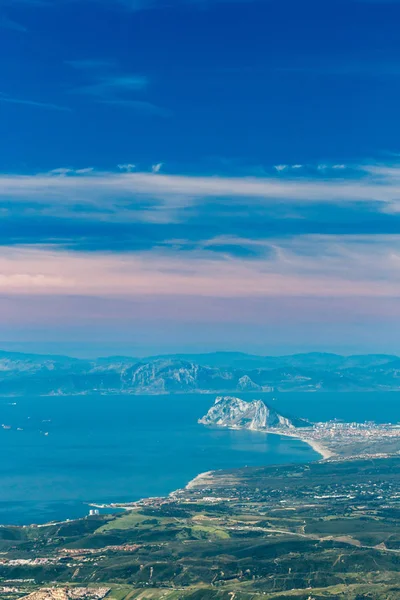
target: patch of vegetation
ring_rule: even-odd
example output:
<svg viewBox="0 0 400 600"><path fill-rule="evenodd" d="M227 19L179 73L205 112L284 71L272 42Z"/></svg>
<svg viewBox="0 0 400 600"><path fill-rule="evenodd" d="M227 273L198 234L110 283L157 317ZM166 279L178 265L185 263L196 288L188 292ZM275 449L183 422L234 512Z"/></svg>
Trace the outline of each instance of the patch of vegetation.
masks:
<svg viewBox="0 0 400 600"><path fill-rule="evenodd" d="M204 488L194 488L162 503L153 501L137 510L130 510L116 516L89 518L46 527L0 528L0 580L34 580L27 586L63 584L109 586L109 600L270 600L290 599L394 600L400 597L400 459L384 459L342 463L325 463L222 471Z"/></svg>

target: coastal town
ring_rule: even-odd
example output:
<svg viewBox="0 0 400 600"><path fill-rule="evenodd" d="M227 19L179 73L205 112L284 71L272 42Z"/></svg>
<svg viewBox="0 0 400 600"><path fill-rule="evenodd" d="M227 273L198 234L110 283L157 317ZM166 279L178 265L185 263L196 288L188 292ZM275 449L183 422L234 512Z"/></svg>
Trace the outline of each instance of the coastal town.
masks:
<svg viewBox="0 0 400 600"><path fill-rule="evenodd" d="M268 427L265 419L264 410L272 411L260 401L246 402L240 400L241 413L234 415L241 422L233 421L231 413L222 420L220 413L208 413L214 421L207 420L207 416L199 421L204 424L236 430L241 429L249 429L271 435L278 435L297 439L309 445L319 456L319 462L334 462L370 458L388 458L400 455L400 424L380 424L370 421L360 423L356 422L347 423L336 420L315 423L300 427L295 427L290 420L280 415L272 415L278 425ZM172 502L185 496L186 491L202 486L206 491L209 483L214 481L214 472L201 473L188 483L184 491L180 490L175 491L165 497L150 497L131 502L93 503L89 505L95 509L134 510L143 507L158 507ZM202 502L215 502L215 496L207 496L207 490L201 498ZM260 422L260 413L255 414L251 412L251 420L248 419L248 410L253 411L255 405L257 410L261 409L262 417ZM232 402L240 399L226 397L230 409ZM229 501L232 499L218 497L218 501ZM355 490L347 490L346 494L351 496ZM340 494L344 492L338 488L333 492Z"/></svg>
<svg viewBox="0 0 400 600"><path fill-rule="evenodd" d="M237 397L227 396L218 396L204 417L199 419L199 423L209 427L222 427L235 430L247 430L295 438L309 445L324 459L338 460L358 457L395 455L400 452L400 424L394 424L390 423L380 424L370 421L362 422L343 422L336 419L323 422L313 423L301 418L284 416L260 400L247 401Z"/></svg>
<svg viewBox="0 0 400 600"><path fill-rule="evenodd" d="M353 422L347 423L333 420L331 421L317 423L310 427L291 429L283 428L265 429L266 433L294 437L310 445L324 459L334 459L338 460L348 458L374 456L392 455L400 452L400 424L379 424L370 421L362 423Z"/></svg>
<svg viewBox="0 0 400 600"><path fill-rule="evenodd" d="M43 527L1 527L2 551L0 564L1 596L2 600L169 600L207 598L211 600L249 600L275 600L285 598L325 600L371 598L382 600L395 600L398 596L398 562L400 558L400 480L399 457L361 460L324 460L303 464L256 467L210 472L199 476L186 487L164 498L150 498L130 506L130 510L113 514L92 514L83 519L62 523L50 523ZM335 564L333 571L327 571L326 564Z"/></svg>
<svg viewBox="0 0 400 600"><path fill-rule="evenodd" d="M211 600L249 600L249 592L254 600L285 598L284 591L298 590L296 597L317 599L334 598L339 584L343 586L345 600L357 600L372 588L379 600L396 599L400 550L400 425L391 423L326 421L313 423L301 418L283 416L260 400L246 401L239 398L218 397L200 424L236 430L244 429L269 435L291 437L309 445L316 452L315 459L305 464L274 465L204 472L183 487L163 497L151 497L127 503L90 503L86 518L19 527L0 526L0 600L164 600L196 599L200 593ZM326 559L337 567L329 574L325 568ZM368 567L368 582L364 577Z"/></svg>
<svg viewBox="0 0 400 600"><path fill-rule="evenodd" d="M23 598L26 600L101 600L109 593L110 589L109 587L97 587L93 588L87 587L77 587L70 586L66 587L54 587L42 588L29 594Z"/></svg>

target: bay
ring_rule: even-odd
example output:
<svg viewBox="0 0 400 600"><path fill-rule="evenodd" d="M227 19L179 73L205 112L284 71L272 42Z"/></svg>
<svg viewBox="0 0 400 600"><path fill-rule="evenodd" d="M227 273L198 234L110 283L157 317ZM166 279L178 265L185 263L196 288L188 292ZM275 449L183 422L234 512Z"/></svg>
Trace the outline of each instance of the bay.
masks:
<svg viewBox="0 0 400 600"><path fill-rule="evenodd" d="M80 517L88 513L88 502L128 502L144 497L164 495L187 484L197 474L209 470L271 464L317 461L319 457L309 446L295 439L253 432L206 428L196 422L214 402L215 395L188 394L166 396L91 396L20 398L0 398L0 459L0 524L29 524ZM304 393L268 394L239 394L246 399L261 398L281 412L317 421L336 418L354 421L375 420L379 422L399 421L400 393L344 394L308 394Z"/></svg>
<svg viewBox="0 0 400 600"><path fill-rule="evenodd" d="M145 497L165 495L185 485L200 472L217 469L276 463L305 462L320 458L313 450L299 441L261 433L207 428L197 423L213 402L215 396L190 394L173 396L89 396L22 398L0 398L0 421L6 428L0 428L0 524L20 524L39 523L87 515L89 502L126 502Z"/></svg>

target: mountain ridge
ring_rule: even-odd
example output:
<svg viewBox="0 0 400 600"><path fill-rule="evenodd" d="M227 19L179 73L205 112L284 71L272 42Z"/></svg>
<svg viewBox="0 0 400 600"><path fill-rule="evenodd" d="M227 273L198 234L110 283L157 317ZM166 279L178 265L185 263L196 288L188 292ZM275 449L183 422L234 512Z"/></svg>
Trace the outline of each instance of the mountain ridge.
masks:
<svg viewBox="0 0 400 600"><path fill-rule="evenodd" d="M198 360L194 360L197 355L171 355L142 359L119 356L107 357L91 360L52 355L39 355L0 351L0 395L20 396L29 395L66 395L95 393L106 394L160 394L202 392L230 394L238 392L331 391L400 391L400 357L380 354L346 356L324 353L312 353L291 355L280 357L262 357L238 353L222 353L200 354Z"/></svg>

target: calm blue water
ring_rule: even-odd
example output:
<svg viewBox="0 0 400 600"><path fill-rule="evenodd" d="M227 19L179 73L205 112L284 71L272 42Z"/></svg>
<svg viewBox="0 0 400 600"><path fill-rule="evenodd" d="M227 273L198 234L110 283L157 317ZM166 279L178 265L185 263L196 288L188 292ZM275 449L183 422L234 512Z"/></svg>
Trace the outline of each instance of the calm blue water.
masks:
<svg viewBox="0 0 400 600"><path fill-rule="evenodd" d="M348 422L355 422L374 421L378 423L395 423L400 422L400 392L333 393L298 393L264 394L258 394L259 398L263 399L266 403L285 414L290 414L316 422L337 419Z"/></svg>
<svg viewBox="0 0 400 600"><path fill-rule="evenodd" d="M12 428L0 430L0 523L22 524L83 516L88 510L87 502L129 501L148 496L163 495L182 486L199 473L208 470L241 466L311 461L319 458L308 446L296 440L252 432L211 429L197 424L197 419L207 411L216 396L205 395L139 396L0 399L0 423ZM329 419L399 421L400 394L282 394L277 396L257 394L283 412L316 420ZM255 397L246 393L247 398Z"/></svg>

